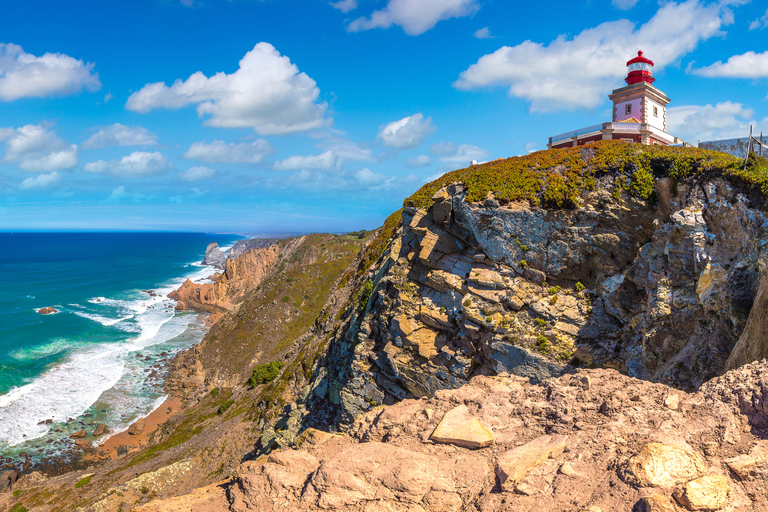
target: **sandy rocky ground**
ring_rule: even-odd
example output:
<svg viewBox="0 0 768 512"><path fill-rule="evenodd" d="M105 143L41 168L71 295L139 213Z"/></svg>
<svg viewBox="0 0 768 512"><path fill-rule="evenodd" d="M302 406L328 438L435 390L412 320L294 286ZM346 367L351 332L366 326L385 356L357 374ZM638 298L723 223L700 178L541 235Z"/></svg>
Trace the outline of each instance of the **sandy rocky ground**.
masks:
<svg viewBox="0 0 768 512"><path fill-rule="evenodd" d="M312 511L329 510L370 512L473 511L711 511L768 511L768 362L749 364L705 384L697 393L689 394L661 385L633 379L607 369L583 370L535 385L516 376L475 377L463 388L439 391L432 399L407 400L369 412L357 420L347 435L332 435L311 429L305 434L299 450L283 450L241 465L232 479L200 489L191 494L145 505L136 509L145 512L292 510Z"/></svg>

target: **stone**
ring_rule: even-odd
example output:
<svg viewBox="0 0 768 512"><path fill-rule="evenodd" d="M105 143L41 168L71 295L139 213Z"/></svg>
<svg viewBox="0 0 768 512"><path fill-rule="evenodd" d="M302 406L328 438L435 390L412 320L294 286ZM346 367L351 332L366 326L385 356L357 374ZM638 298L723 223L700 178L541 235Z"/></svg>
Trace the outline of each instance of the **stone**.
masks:
<svg viewBox="0 0 768 512"><path fill-rule="evenodd" d="M0 493L9 492L18 478L18 472L14 470L8 470L0 473Z"/></svg>
<svg viewBox="0 0 768 512"><path fill-rule="evenodd" d="M452 196L447 192L445 188L442 188L433 195L432 215L434 222L443 223L449 221L452 209Z"/></svg>
<svg viewBox="0 0 768 512"><path fill-rule="evenodd" d="M494 440L492 433L477 419L472 416L467 406L463 404L447 412L433 432L430 438L436 442L453 444L469 448L481 448L493 444Z"/></svg>
<svg viewBox="0 0 768 512"><path fill-rule="evenodd" d="M572 477L576 477L580 475L573 467L572 463L567 461L560 466L559 471L561 474Z"/></svg>
<svg viewBox="0 0 768 512"><path fill-rule="evenodd" d="M69 436L72 439L79 439L84 438L87 434L88 433L84 430L80 430L73 433Z"/></svg>
<svg viewBox="0 0 768 512"><path fill-rule="evenodd" d="M619 470L619 477L629 484L638 487L672 487L678 484L703 476L706 472L705 463L701 456L690 450L671 445L655 443L646 444L639 453L629 459Z"/></svg>
<svg viewBox="0 0 768 512"><path fill-rule="evenodd" d="M58 313L58 310L50 306L47 307L39 308L38 313L42 315L48 315Z"/></svg>
<svg viewBox="0 0 768 512"><path fill-rule="evenodd" d="M94 430L92 435L97 437L103 435L106 429L106 425L103 423L99 423Z"/></svg>
<svg viewBox="0 0 768 512"><path fill-rule="evenodd" d="M719 289L726 280L726 272L720 265L709 263L706 266L701 272L697 283L696 292L700 303L703 303Z"/></svg>
<svg viewBox="0 0 768 512"><path fill-rule="evenodd" d="M679 406L679 396L675 394L674 394L667 396L664 402L664 406L672 410L677 410Z"/></svg>
<svg viewBox="0 0 768 512"><path fill-rule="evenodd" d="M145 428L145 423L143 418L141 418L129 426L128 431L129 435L138 435L142 434Z"/></svg>
<svg viewBox="0 0 768 512"><path fill-rule="evenodd" d="M563 435L545 435L506 452L498 459L496 471L503 491L508 492L514 491L516 485L529 471L549 458L554 458L563 452L568 437Z"/></svg>
<svg viewBox="0 0 768 512"><path fill-rule="evenodd" d="M207 246L204 258L202 261L202 265L208 265L213 266L219 269L224 269L227 257L220 249L217 242L212 242Z"/></svg>
<svg viewBox="0 0 768 512"><path fill-rule="evenodd" d="M116 452L119 458L120 457L121 457L128 454L128 448L124 445L120 445L116 448Z"/></svg>
<svg viewBox="0 0 768 512"><path fill-rule="evenodd" d="M638 512L676 512L676 508L669 498L664 495L657 494L649 496L643 498L638 502L637 507Z"/></svg>
<svg viewBox="0 0 768 512"><path fill-rule="evenodd" d="M92 446L90 441L89 441L85 439L77 439L74 444L79 448L84 449L90 448Z"/></svg>
<svg viewBox="0 0 768 512"><path fill-rule="evenodd" d="M688 482L682 488L675 491L673 495L678 502L689 510L694 511L714 511L719 509L726 505L729 491L728 481L725 477L718 475L708 475Z"/></svg>
<svg viewBox="0 0 768 512"><path fill-rule="evenodd" d="M743 454L733 458L727 459L724 461L727 465L738 477L742 481L768 480L768 443L760 443L753 448L750 454Z"/></svg>

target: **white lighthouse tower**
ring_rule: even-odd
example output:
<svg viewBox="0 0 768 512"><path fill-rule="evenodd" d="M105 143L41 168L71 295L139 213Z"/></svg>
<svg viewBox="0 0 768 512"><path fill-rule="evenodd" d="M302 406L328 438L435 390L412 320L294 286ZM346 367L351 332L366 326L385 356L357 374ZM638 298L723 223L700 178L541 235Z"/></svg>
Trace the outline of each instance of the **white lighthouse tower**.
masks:
<svg viewBox="0 0 768 512"><path fill-rule="evenodd" d="M612 122L592 126L564 133L550 138L547 147L555 149L582 145L601 140L619 140L650 145L658 144L662 145L685 144L683 140L666 133L666 107L670 100L664 93L653 85L655 81L652 71L654 63L639 50L637 56L627 62L628 73L625 79L626 86L613 91L609 97L613 104Z"/></svg>

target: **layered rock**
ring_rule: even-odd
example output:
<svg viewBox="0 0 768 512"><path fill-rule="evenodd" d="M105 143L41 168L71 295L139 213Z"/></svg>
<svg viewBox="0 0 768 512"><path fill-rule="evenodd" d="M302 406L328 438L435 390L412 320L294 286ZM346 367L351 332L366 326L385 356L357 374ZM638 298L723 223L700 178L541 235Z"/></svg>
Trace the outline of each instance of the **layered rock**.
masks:
<svg viewBox="0 0 768 512"><path fill-rule="evenodd" d="M227 255L221 251L217 242L211 242L207 247L202 263L204 265L210 265L223 270L225 263L227 259Z"/></svg>
<svg viewBox="0 0 768 512"><path fill-rule="evenodd" d="M183 499L152 503L140 509L147 512L203 510L220 511L272 510L405 511L484 511L552 510L565 511L659 510L666 511L722 510L759 511L768 500L764 430L745 428L750 420L738 404L744 393L767 402L766 389L753 380L753 374L768 375L768 363L762 362L732 372L707 384L706 389L694 394L681 393L677 411L663 404L672 391L668 386L632 379L612 370L582 370L532 386L527 379L513 376L476 377L460 389L438 391L432 399L408 400L367 413L354 422L346 435L334 435L310 430L298 441L299 449L285 449L240 465L231 481ZM429 442L437 425L458 406L493 432L495 443L480 449ZM745 381L746 390L731 394L730 382Z"/></svg>

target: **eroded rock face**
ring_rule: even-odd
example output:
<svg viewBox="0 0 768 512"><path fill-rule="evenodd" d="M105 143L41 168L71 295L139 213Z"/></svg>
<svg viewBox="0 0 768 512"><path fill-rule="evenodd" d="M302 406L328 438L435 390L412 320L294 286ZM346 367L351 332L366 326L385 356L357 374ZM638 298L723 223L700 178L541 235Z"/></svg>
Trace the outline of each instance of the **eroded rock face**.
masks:
<svg viewBox="0 0 768 512"><path fill-rule="evenodd" d="M535 385L518 376L475 377L459 389L438 391L433 398L411 399L361 415L345 435L332 435L310 430L296 449L284 449L241 465L231 481L220 486L218 493L207 494L204 503L218 503L217 511L281 510L362 512L367 511L455 511L478 512L531 510L586 511L630 510L660 512L732 510L760 512L768 500L768 481L762 469L765 447L763 430L746 428L748 420L734 399L745 394L737 389L730 396L723 382L712 385L723 392L716 399L710 390L694 394L681 393L678 410L663 405L671 390L666 386L626 377L612 370L583 370ZM467 448L453 444L432 443L428 440L442 418L462 406L462 414L478 420L492 432L496 442L483 448ZM754 372L768 374L768 362L727 374L727 381L745 380L752 388L751 396L768 398L766 390L747 377ZM145 511L198 510L178 507L179 497L164 503L149 504ZM189 496L189 503L202 507L200 494Z"/></svg>
<svg viewBox="0 0 768 512"><path fill-rule="evenodd" d="M632 376L664 383L690 391L724 371L729 356L739 364L768 353L767 322L762 291L755 297L760 271L768 260L768 217L721 178L704 183L680 182L674 189L668 177L656 180L656 205L612 193L610 180L585 195L578 210L549 210L521 204L500 205L491 196L483 203L466 203L464 187L456 183L436 192L431 210L403 209L403 226L385 258L368 273L375 287L367 310L359 312L359 328L340 339L352 361L342 368L330 367L317 383L315 395L339 408L334 420L341 428L375 405L412 397L430 397L439 390L460 387L473 375L506 372L526 377L533 383L560 374L569 362L615 368ZM744 338L730 354L743 330Z"/></svg>
<svg viewBox="0 0 768 512"><path fill-rule="evenodd" d="M227 255L221 251L217 242L211 242L206 249L205 255L202 261L202 265L208 265L213 266L219 269L223 270L227 259Z"/></svg>

